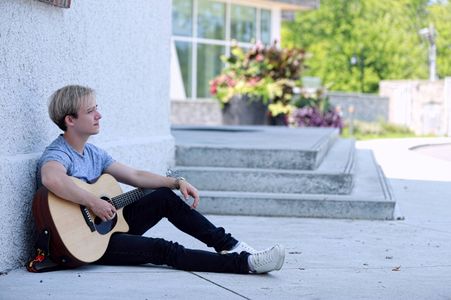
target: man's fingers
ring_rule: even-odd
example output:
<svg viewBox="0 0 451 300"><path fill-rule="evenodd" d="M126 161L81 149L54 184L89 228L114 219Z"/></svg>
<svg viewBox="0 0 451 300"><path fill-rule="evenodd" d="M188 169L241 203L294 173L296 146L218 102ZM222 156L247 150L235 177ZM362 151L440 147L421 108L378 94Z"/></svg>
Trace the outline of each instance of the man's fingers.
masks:
<svg viewBox="0 0 451 300"><path fill-rule="evenodd" d="M110 203L109 202L110 207L109 205L110 210L114 213L116 213L116 208Z"/></svg>
<svg viewBox="0 0 451 300"><path fill-rule="evenodd" d="M198 198L194 198L194 201L192 205L190 206L193 208L197 208L197 207L199 203L199 198L197 197Z"/></svg>
<svg viewBox="0 0 451 300"><path fill-rule="evenodd" d="M191 206L192 208L196 208L198 206L200 199L198 194L197 193L193 193L193 202Z"/></svg>
<svg viewBox="0 0 451 300"><path fill-rule="evenodd" d="M93 208L92 206L92 211L104 222L111 218L113 218L117 212L116 209L112 203L99 199L99 200Z"/></svg>
<svg viewBox="0 0 451 300"><path fill-rule="evenodd" d="M187 186L183 186L180 190L186 202L187 200L188 202L190 195L193 199L193 202L191 206L191 208L195 208L198 206L199 202L199 196L197 190L188 183L185 181L183 182L187 183Z"/></svg>

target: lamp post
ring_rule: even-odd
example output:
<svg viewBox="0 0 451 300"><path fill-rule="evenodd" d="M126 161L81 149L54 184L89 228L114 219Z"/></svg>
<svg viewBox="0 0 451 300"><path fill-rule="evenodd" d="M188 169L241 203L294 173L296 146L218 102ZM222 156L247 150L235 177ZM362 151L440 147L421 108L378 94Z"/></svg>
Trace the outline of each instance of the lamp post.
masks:
<svg viewBox="0 0 451 300"><path fill-rule="evenodd" d="M437 33L436 32L432 23L427 27L420 30L419 30L418 34L424 39L428 41L429 47L429 81L433 81L437 79L436 68L436 46L435 41Z"/></svg>
<svg viewBox="0 0 451 300"><path fill-rule="evenodd" d="M364 53L363 49L361 49L359 55L358 55L354 53L350 60L351 65L354 66L359 65L360 77L360 89L361 93L364 93L365 65L365 60Z"/></svg>

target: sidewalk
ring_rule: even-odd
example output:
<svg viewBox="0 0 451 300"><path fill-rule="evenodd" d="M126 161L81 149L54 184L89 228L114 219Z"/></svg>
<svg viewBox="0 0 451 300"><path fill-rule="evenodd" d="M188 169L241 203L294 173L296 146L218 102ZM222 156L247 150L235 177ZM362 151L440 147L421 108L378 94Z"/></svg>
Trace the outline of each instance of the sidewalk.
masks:
<svg viewBox="0 0 451 300"><path fill-rule="evenodd" d="M265 248L276 242L284 244L287 250L286 261L282 270L265 275L240 275L188 272L153 266L126 267L88 266L74 270L37 274L31 274L22 269L12 271L0 277L0 299L162 299L166 298L187 299L395 299L451 299L451 162L420 152L406 150L414 145L437 142L450 142L450 139L408 139L359 142L357 147L374 149L376 157L390 181L399 206L399 214L406 218L402 221L363 221L318 219L208 216L214 223L224 227L238 238L258 248ZM179 232L165 221L150 230L147 234L178 241L188 247L207 249L201 243Z"/></svg>

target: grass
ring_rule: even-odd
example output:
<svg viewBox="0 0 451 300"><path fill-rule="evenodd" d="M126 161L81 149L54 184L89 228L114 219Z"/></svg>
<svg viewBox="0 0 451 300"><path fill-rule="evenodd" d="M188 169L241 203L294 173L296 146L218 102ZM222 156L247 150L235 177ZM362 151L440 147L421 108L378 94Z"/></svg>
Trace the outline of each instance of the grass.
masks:
<svg viewBox="0 0 451 300"><path fill-rule="evenodd" d="M357 140L382 139L383 138L399 138L420 137L411 130L405 126L389 123L382 121L376 122L372 122L354 121L352 135L350 132L350 128L348 124L344 129L341 134L342 137L347 138L353 137ZM432 137L432 135L428 135L428 137ZM424 135L421 137L425 137Z"/></svg>

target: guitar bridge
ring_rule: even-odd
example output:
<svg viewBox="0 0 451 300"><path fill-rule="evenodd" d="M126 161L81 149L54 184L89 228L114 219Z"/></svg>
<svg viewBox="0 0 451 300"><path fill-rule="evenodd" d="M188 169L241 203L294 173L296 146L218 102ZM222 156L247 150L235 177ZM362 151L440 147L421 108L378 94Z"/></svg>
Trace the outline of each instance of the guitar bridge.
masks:
<svg viewBox="0 0 451 300"><path fill-rule="evenodd" d="M93 220L92 219L88 209L84 206L80 206L81 212L84 218L86 223L92 232L96 231L95 225Z"/></svg>

